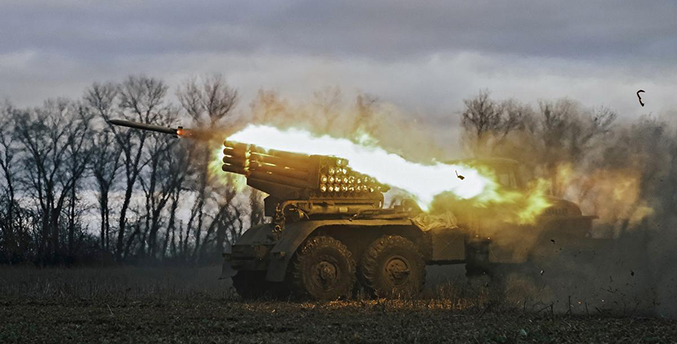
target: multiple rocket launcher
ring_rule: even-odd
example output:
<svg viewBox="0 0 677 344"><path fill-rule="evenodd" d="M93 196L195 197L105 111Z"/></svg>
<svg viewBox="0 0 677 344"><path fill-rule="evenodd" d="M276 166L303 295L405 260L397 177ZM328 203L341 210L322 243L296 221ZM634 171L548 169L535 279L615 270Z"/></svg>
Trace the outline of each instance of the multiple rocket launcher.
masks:
<svg viewBox="0 0 677 344"><path fill-rule="evenodd" d="M296 199L326 199L330 198L349 199L382 199L382 193L388 190L387 186L379 183L371 177L352 170L348 165L348 160L332 156L310 155L273 150L267 150L257 146L229 141L225 141L223 145L222 171L246 175L249 185L267 193L281 200Z"/></svg>

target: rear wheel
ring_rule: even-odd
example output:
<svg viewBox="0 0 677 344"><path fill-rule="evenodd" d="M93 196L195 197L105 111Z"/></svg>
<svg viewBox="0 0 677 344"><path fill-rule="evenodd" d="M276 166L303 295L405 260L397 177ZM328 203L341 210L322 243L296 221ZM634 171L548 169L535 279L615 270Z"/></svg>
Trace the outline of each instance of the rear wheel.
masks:
<svg viewBox="0 0 677 344"><path fill-rule="evenodd" d="M425 279L425 262L416 245L409 240L400 236L388 235L375 240L366 251L360 263L360 279L366 290L377 297L412 296L418 295L422 291Z"/></svg>
<svg viewBox="0 0 677 344"><path fill-rule="evenodd" d="M304 246L298 251L291 264L289 274L292 290L299 296L303 296L321 300L333 300L350 296L356 282L355 263L350 252L345 245L338 240L327 236L319 236L308 239Z"/></svg>

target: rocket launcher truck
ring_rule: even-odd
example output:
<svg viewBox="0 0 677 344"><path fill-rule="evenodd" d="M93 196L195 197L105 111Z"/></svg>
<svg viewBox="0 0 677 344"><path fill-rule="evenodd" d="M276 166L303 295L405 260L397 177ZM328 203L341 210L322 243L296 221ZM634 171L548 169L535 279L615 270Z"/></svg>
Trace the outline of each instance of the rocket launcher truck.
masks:
<svg viewBox="0 0 677 344"><path fill-rule="evenodd" d="M426 265L465 264L467 276L483 275L498 276L499 267L528 264L559 251L551 244L566 245L580 251L589 247L593 216L583 216L578 205L561 199L549 198L551 206L541 214L534 225L517 226L497 221L486 208L476 215L471 208L435 215L422 212L415 202L406 199L390 207L384 207L384 194L389 188L372 177L351 169L348 160L333 156L311 155L265 149L244 143L224 141L222 171L245 176L249 186L266 193L264 212L269 222L249 228L224 255L222 278L232 278L234 288L244 298L255 298L271 293L292 293L298 296L315 299L335 299L349 297L358 289L379 297L415 295L421 292L425 281ZM485 168L492 168L515 188L524 186L517 173L519 163L504 158L479 161L463 161L467 165L480 164ZM111 121L112 124L182 136L190 130L157 127L125 121ZM499 233L511 233L502 237ZM525 250L524 242L530 242Z"/></svg>

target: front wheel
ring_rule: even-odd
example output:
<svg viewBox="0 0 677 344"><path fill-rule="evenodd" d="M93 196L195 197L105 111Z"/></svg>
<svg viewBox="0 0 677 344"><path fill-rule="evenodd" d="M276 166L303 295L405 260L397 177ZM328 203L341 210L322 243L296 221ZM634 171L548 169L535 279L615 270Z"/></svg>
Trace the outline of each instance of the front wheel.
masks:
<svg viewBox="0 0 677 344"><path fill-rule="evenodd" d="M338 240L327 236L318 236L308 239L304 246L298 251L291 264L289 274L292 290L299 296L322 300L334 300L351 296L356 280L355 263L350 252L345 245Z"/></svg>
<svg viewBox="0 0 677 344"><path fill-rule="evenodd" d="M422 291L425 279L425 262L416 245L404 237L392 235L388 235L375 240L366 251L360 263L360 279L367 291L376 296L380 297L413 296L417 295Z"/></svg>

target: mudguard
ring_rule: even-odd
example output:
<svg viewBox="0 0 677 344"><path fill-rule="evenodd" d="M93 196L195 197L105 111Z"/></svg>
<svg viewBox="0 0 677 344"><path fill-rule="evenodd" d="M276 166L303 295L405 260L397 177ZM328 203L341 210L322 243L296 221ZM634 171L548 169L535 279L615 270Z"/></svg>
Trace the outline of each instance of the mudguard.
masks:
<svg viewBox="0 0 677 344"><path fill-rule="evenodd" d="M263 247L271 247L275 245L276 241L273 231L274 227L269 224L261 224L253 227L244 232L234 245L231 248L231 252L224 253L224 270L227 264L233 270L244 270L265 271L266 267L266 262L260 252L257 252L257 249ZM222 274L223 277L228 277L227 272Z"/></svg>
<svg viewBox="0 0 677 344"><path fill-rule="evenodd" d="M286 224L283 234L278 243L274 246L270 252L270 262L266 276L266 280L274 282L280 282L284 281L288 265L297 249L306 239L310 235L319 227L332 226L358 227L373 226L413 226L411 220L345 220L338 219L334 220L319 220L303 221Z"/></svg>
<svg viewBox="0 0 677 344"><path fill-rule="evenodd" d="M254 226L244 232L233 246L234 250L236 246L252 246L258 244L271 244L274 242L271 233L273 232L274 226L271 224L267 223Z"/></svg>

